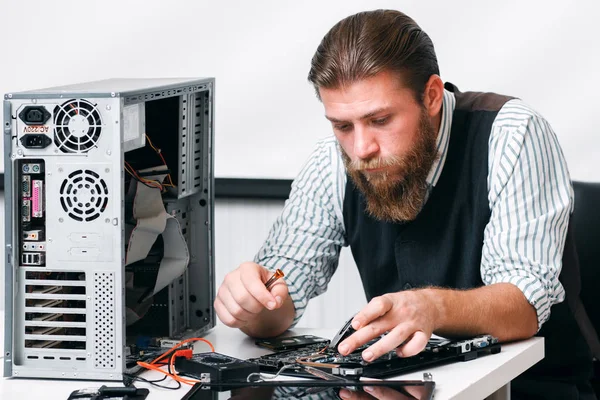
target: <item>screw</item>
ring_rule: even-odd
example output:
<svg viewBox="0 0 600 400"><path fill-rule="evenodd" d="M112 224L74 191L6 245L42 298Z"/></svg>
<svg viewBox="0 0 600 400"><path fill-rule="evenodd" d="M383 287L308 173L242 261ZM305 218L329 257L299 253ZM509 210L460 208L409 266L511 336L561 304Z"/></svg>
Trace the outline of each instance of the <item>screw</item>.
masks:
<svg viewBox="0 0 600 400"><path fill-rule="evenodd" d="M63 168L62 167L57 170L61 173L63 172Z"/></svg>
<svg viewBox="0 0 600 400"><path fill-rule="evenodd" d="M108 218L106 218L105 221L105 223L110 223L110 219Z"/></svg>
<svg viewBox="0 0 600 400"><path fill-rule="evenodd" d="M59 222L61 223L65 221L64 220L61 216L61 218L59 218Z"/></svg>
<svg viewBox="0 0 600 400"><path fill-rule="evenodd" d="M23 153L24 152L20 149L18 149L17 153L18 155L22 155Z"/></svg>
<svg viewBox="0 0 600 400"><path fill-rule="evenodd" d="M105 170L106 173L109 173L110 171L109 167L108 169L107 167Z"/></svg>
<svg viewBox="0 0 600 400"><path fill-rule="evenodd" d="M111 110L111 106L110 105L106 105L106 110Z"/></svg>
<svg viewBox="0 0 600 400"><path fill-rule="evenodd" d="M116 97L116 93L115 92L111 92L111 97Z"/></svg>
<svg viewBox="0 0 600 400"><path fill-rule="evenodd" d="M9 99L13 97L13 95L9 93L8 96Z"/></svg>
<svg viewBox="0 0 600 400"><path fill-rule="evenodd" d="M110 156L112 154L111 150L107 150L106 153L106 154Z"/></svg>
<svg viewBox="0 0 600 400"><path fill-rule="evenodd" d="M36 104L37 103L37 99L33 99L31 100L33 104Z"/></svg>

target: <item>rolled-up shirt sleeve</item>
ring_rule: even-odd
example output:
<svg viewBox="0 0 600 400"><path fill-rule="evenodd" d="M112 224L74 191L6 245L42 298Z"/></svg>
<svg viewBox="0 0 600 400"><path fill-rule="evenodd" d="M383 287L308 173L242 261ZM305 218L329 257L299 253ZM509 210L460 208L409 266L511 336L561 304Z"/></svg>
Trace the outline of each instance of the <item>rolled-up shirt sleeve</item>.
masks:
<svg viewBox="0 0 600 400"><path fill-rule="evenodd" d="M488 183L491 218L485 230L481 269L482 280L486 285L503 282L513 284L521 290L528 301L537 311L538 331L550 315L551 306L564 300L565 293L559 277L562 266L562 257L570 215L573 209L573 190L565 159L555 134L547 121L520 100L512 100L505 105L495 120L490 137L488 165L489 169Z"/></svg>
<svg viewBox="0 0 600 400"><path fill-rule="evenodd" d="M272 227L265 242L255 257L255 262L271 270L280 269L286 274L284 278L295 307L296 313L292 327L297 323L303 314L310 299L323 293L338 265L340 248L345 245L343 219L341 210L342 204L344 179L339 174L341 161L336 148L335 139L331 137L320 141L292 185L289 199L285 203L284 209Z"/></svg>

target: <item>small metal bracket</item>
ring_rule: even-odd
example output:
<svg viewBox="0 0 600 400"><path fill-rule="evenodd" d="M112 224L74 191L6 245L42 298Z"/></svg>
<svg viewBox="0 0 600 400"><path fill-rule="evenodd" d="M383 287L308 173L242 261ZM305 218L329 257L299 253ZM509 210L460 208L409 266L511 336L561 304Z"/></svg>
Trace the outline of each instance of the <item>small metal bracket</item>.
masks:
<svg viewBox="0 0 600 400"><path fill-rule="evenodd" d="M11 103L7 100L5 100L3 110L4 108L3 116L4 134L6 135L10 135L12 130L12 124L11 107Z"/></svg>
<svg viewBox="0 0 600 400"><path fill-rule="evenodd" d="M211 378L210 373L201 373L200 376L200 383L204 384L209 383L211 382ZM204 387L204 389L208 389L208 387Z"/></svg>
<svg viewBox="0 0 600 400"><path fill-rule="evenodd" d="M423 375L423 380L427 382L433 381L433 378L432 374L428 372L424 372Z"/></svg>

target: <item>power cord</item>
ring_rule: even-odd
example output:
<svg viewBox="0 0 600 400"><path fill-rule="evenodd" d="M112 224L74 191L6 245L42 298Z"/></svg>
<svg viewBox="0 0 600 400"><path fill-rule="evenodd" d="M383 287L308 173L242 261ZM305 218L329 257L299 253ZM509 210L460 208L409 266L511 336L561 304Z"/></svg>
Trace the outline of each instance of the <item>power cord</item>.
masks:
<svg viewBox="0 0 600 400"><path fill-rule="evenodd" d="M127 386L131 385L134 381L139 381L144 382L156 387L164 389L173 390L177 390L181 388L181 383L177 381L176 380L177 385L176 387L172 387L163 385L159 385L158 382L162 382L166 380L167 376L166 374L163 378L156 380L149 380L142 377L130 374L123 374L128 378L129 382L125 385Z"/></svg>

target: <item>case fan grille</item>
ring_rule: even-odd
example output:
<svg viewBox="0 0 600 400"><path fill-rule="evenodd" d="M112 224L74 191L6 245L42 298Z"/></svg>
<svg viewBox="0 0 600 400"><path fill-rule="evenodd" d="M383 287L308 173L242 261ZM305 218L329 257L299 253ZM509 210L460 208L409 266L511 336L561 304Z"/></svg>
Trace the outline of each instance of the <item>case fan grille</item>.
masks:
<svg viewBox="0 0 600 400"><path fill-rule="evenodd" d="M85 221L88 222L97 219L106 208L108 203L108 188L105 182L96 172L89 170L76 170L69 175L63 182L60 188L60 201L64 211L73 219L81 222Z"/></svg>
<svg viewBox="0 0 600 400"><path fill-rule="evenodd" d="M63 153L84 153L95 147L99 139L102 128L102 120L97 105L83 99L72 99L59 106L56 106L54 110L54 143Z"/></svg>

